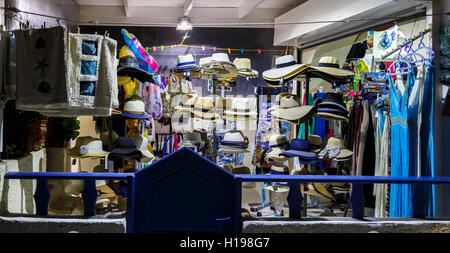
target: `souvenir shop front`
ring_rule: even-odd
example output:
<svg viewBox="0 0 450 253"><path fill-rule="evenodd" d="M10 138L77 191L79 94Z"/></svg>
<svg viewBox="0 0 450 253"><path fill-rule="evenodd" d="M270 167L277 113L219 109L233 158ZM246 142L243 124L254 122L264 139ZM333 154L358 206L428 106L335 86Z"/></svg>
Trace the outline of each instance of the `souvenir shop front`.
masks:
<svg viewBox="0 0 450 253"><path fill-rule="evenodd" d="M102 10L94 23L87 19L93 14L93 6L73 1L80 10L78 18L56 17L53 22L33 14L19 15L21 10L5 9L8 31L2 33L3 109L2 161L22 160L31 155L32 169L20 163L14 171L111 173L150 173L176 157L177 152L188 149L219 167L221 173L236 175L313 175L336 176L425 177L449 176L442 158L449 149L446 145L450 101L447 97L450 66L450 24L442 4L429 1L403 2L396 5L372 3L353 17L351 4L343 3L336 18L310 1L295 5L276 17L273 27L236 25L229 27L222 25L200 26L180 31L172 27L122 22L122 26L102 16L110 7L98 5ZM301 182L302 217L351 217L350 196L352 183ZM250 182L242 181L241 212L242 218L289 217L288 195L291 187L287 182ZM364 216L377 218L412 217L414 189L410 184L369 184L361 185L364 198ZM48 214L86 215L83 193L86 180L48 180ZM95 181L95 214L126 212L130 189L129 181L109 179ZM447 187L427 184L424 197L426 217L447 217L450 213L444 195ZM192 199L181 203L198 203L205 191L197 191L191 175L204 172L198 168L193 172L167 174L163 177L186 176L183 186L160 187L169 195ZM34 209L18 210L11 204L2 206L2 213L33 213ZM197 165L197 159L181 161L188 167ZM170 205L168 201L162 200L155 206ZM136 186L136 198L141 198L140 187ZM5 182L14 190L13 179ZM203 180L208 180L208 171Z"/></svg>

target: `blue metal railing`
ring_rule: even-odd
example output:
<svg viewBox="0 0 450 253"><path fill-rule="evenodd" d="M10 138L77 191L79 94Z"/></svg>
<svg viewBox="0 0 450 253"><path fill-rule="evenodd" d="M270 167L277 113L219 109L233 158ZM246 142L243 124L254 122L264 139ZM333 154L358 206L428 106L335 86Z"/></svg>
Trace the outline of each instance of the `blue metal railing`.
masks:
<svg viewBox="0 0 450 253"><path fill-rule="evenodd" d="M126 213L127 225L127 232L133 231L134 217L134 213L135 173L92 173L52 172L10 172L5 174L4 179L36 179L37 183L34 198L36 206L36 215L48 215L48 207L50 196L48 185L48 180L84 180L84 188L82 194L82 198L84 206L84 216L95 216L95 207L97 198L97 194L95 180L116 180L127 181L127 209Z"/></svg>
<svg viewBox="0 0 450 253"><path fill-rule="evenodd" d="M412 197L413 209L413 217L418 218L424 218L426 213L425 188L425 184L450 184L450 177L392 177L370 176L347 176L315 175L233 175L235 179L240 185L244 182L287 182L290 188L288 196L289 214L290 218L301 218L301 208L303 200L300 183L352 183L350 201L353 218L362 218L364 215L364 197L362 187L363 184L411 184L413 191ZM95 180L118 180L127 181L127 232L133 232L134 221L135 173L82 173L60 172L10 172L5 174L4 179L33 179L37 180L36 190L34 195L37 215L47 215L50 196L48 186L48 180L84 180L84 187L82 195L84 206L84 215L89 216L95 215L95 205L97 197Z"/></svg>
<svg viewBox="0 0 450 253"><path fill-rule="evenodd" d="M426 213L426 202L425 197L426 191L425 184L450 184L450 177L396 177L374 176L343 176L321 175L237 175L244 182L288 182L290 188L287 199L288 201L290 218L301 218L301 207L303 199L300 184L303 183L347 183L352 184L351 191L350 201L353 218L362 218L364 215L364 206L365 202L362 187L363 184L412 184L412 193L413 217L418 218L424 218Z"/></svg>

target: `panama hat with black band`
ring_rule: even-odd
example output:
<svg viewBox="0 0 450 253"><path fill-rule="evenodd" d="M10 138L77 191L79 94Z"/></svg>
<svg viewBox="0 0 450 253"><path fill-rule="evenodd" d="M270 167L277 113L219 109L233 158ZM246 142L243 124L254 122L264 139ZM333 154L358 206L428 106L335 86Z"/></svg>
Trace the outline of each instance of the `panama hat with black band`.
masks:
<svg viewBox="0 0 450 253"><path fill-rule="evenodd" d="M335 57L327 56L323 56L325 57L321 57L319 61L317 66L312 66L311 64L309 71L317 71L336 77L340 77L342 78L348 76L354 76L353 72L344 69L340 69L339 62L339 60Z"/></svg>

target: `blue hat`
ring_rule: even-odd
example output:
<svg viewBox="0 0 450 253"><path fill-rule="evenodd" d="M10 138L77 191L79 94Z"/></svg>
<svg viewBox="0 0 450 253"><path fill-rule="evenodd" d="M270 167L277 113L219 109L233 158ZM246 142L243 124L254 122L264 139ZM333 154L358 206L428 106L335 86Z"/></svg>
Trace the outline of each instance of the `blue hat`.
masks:
<svg viewBox="0 0 450 253"><path fill-rule="evenodd" d="M310 145L308 141L309 140L297 139L293 139L290 144L288 149L280 154L281 155L289 157L298 157L300 162L300 163L307 164L314 164L318 162L318 158L316 154L310 151Z"/></svg>

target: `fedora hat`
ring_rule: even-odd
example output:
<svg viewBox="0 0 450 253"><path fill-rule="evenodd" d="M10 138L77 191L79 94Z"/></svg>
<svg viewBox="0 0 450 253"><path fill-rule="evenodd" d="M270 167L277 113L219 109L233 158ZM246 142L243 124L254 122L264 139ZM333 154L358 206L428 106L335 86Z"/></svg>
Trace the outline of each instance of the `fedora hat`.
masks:
<svg viewBox="0 0 450 253"><path fill-rule="evenodd" d="M195 100L194 106L191 110L191 111L195 118L199 118L203 120L209 120L213 121L218 120L220 116L216 113L209 112L215 109L214 108L214 102L211 98L199 97Z"/></svg>
<svg viewBox="0 0 450 253"><path fill-rule="evenodd" d="M119 55L119 63L117 69L117 76L128 76L132 78L135 78L142 82L150 82L155 83L155 80L153 79L153 75L143 69L148 69L148 63L143 59L139 60L127 46L123 46L120 50Z"/></svg>
<svg viewBox="0 0 450 253"><path fill-rule="evenodd" d="M109 155L108 158L112 160L129 159L136 159L134 160L140 161L141 152L137 148L136 142L134 138L132 137L119 137L115 143L114 146Z"/></svg>
<svg viewBox="0 0 450 253"><path fill-rule="evenodd" d="M130 118L141 119L147 119L151 117L147 114L145 110L145 103L144 99L136 95L134 95L127 99L127 100L124 104L123 112L120 115L124 117Z"/></svg>
<svg viewBox="0 0 450 253"><path fill-rule="evenodd" d="M79 137L77 138L75 147L68 150L69 155L73 156L74 157L84 158L89 157L104 157L104 156L109 153L103 150L102 141L99 139L88 136L82 136L84 137Z"/></svg>
<svg viewBox="0 0 450 253"><path fill-rule="evenodd" d="M287 137L284 135L278 134L274 134L270 136L269 141L269 146L271 150L271 151L266 154L268 156L280 156L279 154L285 151L286 147L288 143Z"/></svg>
<svg viewBox="0 0 450 253"><path fill-rule="evenodd" d="M317 155L311 151L310 145L308 140L298 139L293 139L289 145L288 149L280 153L280 156L294 157L298 157L300 162L300 163L307 164L314 164L318 162L319 161Z"/></svg>
<svg viewBox="0 0 450 253"><path fill-rule="evenodd" d="M186 55L179 55L178 58L178 62L176 68L177 71L183 71L190 70L198 67L197 66L195 63L195 62L194 58L192 54L188 54Z"/></svg>
<svg viewBox="0 0 450 253"><path fill-rule="evenodd" d="M204 69L204 73L208 76L212 76L213 75L217 77L218 78L222 78L227 79L225 78L235 77L238 75L238 71L236 67L229 59L229 58L228 54L224 53L215 53L213 54L212 54L211 58L206 58L205 60L201 61L201 65Z"/></svg>
<svg viewBox="0 0 450 253"><path fill-rule="evenodd" d="M291 80L304 71L308 70L308 65L302 64L297 64L293 56L291 55L284 55L286 56L277 57L275 60L275 68L268 70L264 71L262 75L267 84L271 86L282 86L287 82Z"/></svg>
<svg viewBox="0 0 450 253"><path fill-rule="evenodd" d="M343 101L343 95L339 93L325 93L322 98L317 98L314 102L318 108L323 108L340 110L344 112L348 113L347 108Z"/></svg>
<svg viewBox="0 0 450 253"><path fill-rule="evenodd" d="M203 140L202 142L202 137L200 132L199 131L195 131L193 132L188 132L183 135L183 139L181 143L179 145L180 147L199 146L203 146L204 144Z"/></svg>
<svg viewBox="0 0 450 253"><path fill-rule="evenodd" d="M321 136L317 135L308 135L308 140L312 148L320 148L322 145L322 140Z"/></svg>
<svg viewBox="0 0 450 253"><path fill-rule="evenodd" d="M251 106L250 101L249 99L235 98L232 101L230 110L225 111L224 113L225 115L234 116L251 116L255 117L258 115L257 112L251 110Z"/></svg>
<svg viewBox="0 0 450 253"><path fill-rule="evenodd" d="M224 136L220 143L220 148L219 152L228 153L247 153L249 152L248 147L249 142L248 137L244 136L241 130L233 130L224 134Z"/></svg>
<svg viewBox="0 0 450 253"><path fill-rule="evenodd" d="M300 124L301 123L308 120L313 116L314 112L314 106L300 106L297 97L291 94L285 93L281 93L277 95L276 100L277 104L269 109L269 114L277 118L294 122L298 120Z"/></svg>
<svg viewBox="0 0 450 253"><path fill-rule="evenodd" d="M352 157L353 153L352 151L345 148L344 141L342 138L338 137L328 137L325 142L325 148L321 149L318 155L321 159L325 158L332 159L334 158L339 159L349 159Z"/></svg>
<svg viewBox="0 0 450 253"><path fill-rule="evenodd" d="M323 56L325 57L321 57L319 61L317 66L310 66L310 71L315 70L336 77L343 77L355 75L352 72L348 70L340 69L339 60L335 57L327 56Z"/></svg>
<svg viewBox="0 0 450 253"><path fill-rule="evenodd" d="M148 149L148 139L142 135L137 134L132 136L135 140L136 144L136 147L139 151L142 156L141 159L142 162L145 163L151 162L155 157Z"/></svg>
<svg viewBox="0 0 450 253"><path fill-rule="evenodd" d="M248 58L235 58L233 62L233 63L236 67L238 70L238 74L245 77L255 78L259 76L258 71L252 69L251 64L251 60Z"/></svg>

